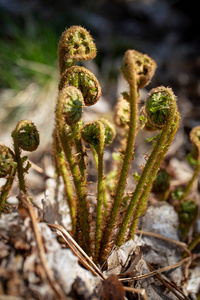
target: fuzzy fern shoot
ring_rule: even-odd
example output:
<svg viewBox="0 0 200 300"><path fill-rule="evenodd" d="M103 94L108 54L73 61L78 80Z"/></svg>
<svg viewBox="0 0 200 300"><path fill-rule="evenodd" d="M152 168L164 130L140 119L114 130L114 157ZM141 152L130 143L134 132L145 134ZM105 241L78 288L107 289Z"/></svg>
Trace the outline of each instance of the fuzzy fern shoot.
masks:
<svg viewBox="0 0 200 300"><path fill-rule="evenodd" d="M0 193L0 215L5 207L5 203L14 180L17 171L20 195L22 193L26 195L27 199L31 202L31 199L28 194L25 179L25 175L28 171L31 166L28 160L27 162L28 156L21 157L21 150L29 151L30 152L34 151L38 148L40 140L38 131L35 125L29 120L24 119L18 122L15 128L12 132L12 136L14 145L14 151L4 145L0 145L0 178L6 178L6 183L2 187Z"/></svg>

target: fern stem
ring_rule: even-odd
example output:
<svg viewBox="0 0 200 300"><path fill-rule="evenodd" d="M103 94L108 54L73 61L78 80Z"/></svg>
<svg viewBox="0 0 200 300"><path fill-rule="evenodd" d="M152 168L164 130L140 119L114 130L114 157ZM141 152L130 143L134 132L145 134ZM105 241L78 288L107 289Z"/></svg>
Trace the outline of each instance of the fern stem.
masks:
<svg viewBox="0 0 200 300"><path fill-rule="evenodd" d="M137 96L138 98L137 91L137 85L135 73L133 71L133 80L129 83L130 87L130 116L129 129L127 139L126 147L121 168L120 174L118 180L114 198L114 202L107 220L104 231L101 246L100 256L103 258L105 254L105 250L110 242L111 236L114 229L114 225L116 224L116 219L119 212L119 208L121 204L125 187L128 174L130 166L133 156L133 147L135 140L136 135L137 119L137 105L138 101Z"/></svg>
<svg viewBox="0 0 200 300"><path fill-rule="evenodd" d="M7 199L7 197L13 183L15 177L16 169L17 166L13 166L5 184L2 186L0 196L0 216L4 208L6 199Z"/></svg>
<svg viewBox="0 0 200 300"><path fill-rule="evenodd" d="M103 190L103 201L104 211L104 215L103 219L105 219L107 215L107 211L108 205L107 201L106 192L105 180L102 181L103 187L102 186ZM96 151L93 146L92 148L91 146L91 148L93 155L95 164L97 169L98 169L98 156Z"/></svg>
<svg viewBox="0 0 200 300"><path fill-rule="evenodd" d="M168 148L165 144L167 138L169 138L170 140L171 130L174 121L176 109L176 104L172 102L172 106L169 118L166 125L163 128L157 141L145 166L140 178L138 182L127 209L122 223L116 238L116 243L118 246L122 244L126 230L127 228L133 213L140 198L145 189L149 187L148 186L149 182L153 181L154 177L154 172L156 175L156 169L153 173L152 171L153 167L156 160L159 156L160 154L160 162L161 162ZM158 164L157 168L157 170L159 166ZM165 149L164 151L162 150Z"/></svg>
<svg viewBox="0 0 200 300"><path fill-rule="evenodd" d="M18 128L16 127L14 131L13 130L12 135L14 143L14 149L17 165L17 171L19 183L19 188L25 195L27 192L27 190L24 177L23 163L22 162L21 155L20 155L21 153L18 142Z"/></svg>
<svg viewBox="0 0 200 300"><path fill-rule="evenodd" d="M37 149L39 145L40 140L38 131L34 123L29 120L25 119L18 122L14 130L13 130L11 135L13 139L14 143L15 158L17 163L17 167L19 183L19 189L25 194L27 194L27 189L25 183L24 173L28 171L27 170L31 166L27 164L26 168L23 168L23 161L21 157L21 149L25 151L29 151L31 152ZM28 200L31 201L31 199L27 196Z"/></svg>
<svg viewBox="0 0 200 300"><path fill-rule="evenodd" d="M188 246L188 250L191 251L193 250L200 241L200 233L198 234L197 235Z"/></svg>
<svg viewBox="0 0 200 300"><path fill-rule="evenodd" d="M74 139L75 145L78 158L78 163L80 171L82 178L86 179L85 178L86 174L86 166L84 156L85 158L85 153L83 148L82 141L80 137L80 131L81 129L80 124L76 124L71 126L72 134L73 132L75 136Z"/></svg>
<svg viewBox="0 0 200 300"><path fill-rule="evenodd" d="M97 151L98 159L98 177L97 194L97 198L96 217L96 223L95 242L95 257L98 258L99 251L101 238L102 218L102 214L103 194L103 185L104 187L103 180L103 160L104 140L105 138L104 133L105 131L104 126L100 121L99 124L99 143Z"/></svg>
<svg viewBox="0 0 200 300"><path fill-rule="evenodd" d="M148 203L148 197L151 190L154 179L157 173L161 163L168 149L171 144L178 129L179 123L179 116L177 113L177 119L175 125L176 126L172 125L171 131L163 143L165 146L163 147L163 151L160 152L157 157L154 164L153 164L149 174L145 190L142 193L140 197L137 202L137 204L134 209L132 214L133 216L132 225L131 223L129 234L129 239L133 238L134 236L138 221L138 219L142 213L146 212L147 201Z"/></svg>
<svg viewBox="0 0 200 300"><path fill-rule="evenodd" d="M182 198L186 198L189 194L195 181L197 178L200 171L200 163L199 161L196 167L196 169L186 188L183 194Z"/></svg>
<svg viewBox="0 0 200 300"><path fill-rule="evenodd" d="M55 134L54 143L54 148L57 165L57 166L59 169L59 173L62 177L64 182L64 188L67 202L69 207L72 225L72 231L74 235L76 231L76 203L75 198L73 194L73 191L67 167L67 162L66 162L61 148L59 144L58 138L54 129L54 136Z"/></svg>
<svg viewBox="0 0 200 300"><path fill-rule="evenodd" d="M68 162L71 173L72 174L78 202L80 215L79 218L81 219L80 224L82 226L81 230L83 234L83 238L84 248L87 253L90 253L90 245L91 247L90 238L90 230L89 213L89 209L87 201L87 195L86 182L82 180L82 179L79 168L73 157L71 144L69 140L65 131L64 122L62 116L62 111L63 99L62 97L58 97L56 112L56 116L57 132L62 149Z"/></svg>

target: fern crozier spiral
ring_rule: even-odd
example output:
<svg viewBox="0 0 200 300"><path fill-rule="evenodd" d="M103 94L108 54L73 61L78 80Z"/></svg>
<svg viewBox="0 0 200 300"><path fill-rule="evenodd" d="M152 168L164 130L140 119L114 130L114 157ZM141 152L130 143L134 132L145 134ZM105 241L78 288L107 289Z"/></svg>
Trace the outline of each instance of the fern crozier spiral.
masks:
<svg viewBox="0 0 200 300"><path fill-rule="evenodd" d="M40 142L39 133L36 127L33 122L30 121L25 119L18 122L15 129L12 133L12 136L16 135L18 146L22 149L26 151L30 151L31 152L37 149L39 145Z"/></svg>
<svg viewBox="0 0 200 300"><path fill-rule="evenodd" d="M99 83L97 79L92 72L91 72L87 69L83 67L77 66L72 66L64 72L63 76L61 78L59 85L59 90L62 90L64 87L69 86L73 86L79 89L81 92L83 96L85 105L90 106L96 103L99 99L101 95L101 88Z"/></svg>
<svg viewBox="0 0 200 300"><path fill-rule="evenodd" d="M72 86L68 86L68 87L62 89L60 92L58 97L63 98L61 101L62 101L63 108L62 111L62 115L65 120L66 124L71 125L76 124L80 119L82 115L83 105L84 107L84 102L82 94L76 87Z"/></svg>
<svg viewBox="0 0 200 300"><path fill-rule="evenodd" d="M2 144L0 144L0 178L5 178L6 176L10 174L13 164L15 164L14 158L14 154L12 150L6 146Z"/></svg>
<svg viewBox="0 0 200 300"><path fill-rule="evenodd" d="M93 59L96 55L96 47L90 34L87 30L80 26L71 26L70 28L65 30L62 35L59 42L58 51L59 64L61 75L65 70L66 68L72 66L75 61L82 61L89 60Z"/></svg>
<svg viewBox="0 0 200 300"><path fill-rule="evenodd" d="M146 125L146 126L151 128L152 129L162 129L162 128L166 123L170 115L171 111L172 104L176 102L176 97L173 92L171 88L168 88L161 86L151 90L146 101L145 112L145 116L147 117L148 121Z"/></svg>

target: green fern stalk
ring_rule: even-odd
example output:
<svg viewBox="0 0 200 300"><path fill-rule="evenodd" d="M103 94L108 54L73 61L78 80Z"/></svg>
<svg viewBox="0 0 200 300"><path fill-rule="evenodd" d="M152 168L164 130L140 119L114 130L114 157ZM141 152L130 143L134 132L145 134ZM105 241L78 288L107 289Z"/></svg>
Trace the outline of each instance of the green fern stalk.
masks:
<svg viewBox="0 0 200 300"><path fill-rule="evenodd" d="M196 166L195 171L192 177L187 185L187 186L184 191L182 198L186 198L189 195L195 181L197 179L200 172L200 161L199 161Z"/></svg>
<svg viewBox="0 0 200 300"><path fill-rule="evenodd" d="M13 139L14 143L14 148L17 164L17 171L19 183L19 188L25 195L27 192L27 190L25 182L24 175L23 165L21 157L21 153L18 142L17 135L17 131L13 131L12 134Z"/></svg>
<svg viewBox="0 0 200 300"><path fill-rule="evenodd" d="M159 169L160 165L174 138L179 126L179 120L180 118L178 112L176 115L176 120L174 124L172 124L172 126L171 131L163 144L164 144L163 151L160 152L155 161L151 171L149 175L145 189L138 200L137 204L132 214L133 215L133 219L130 228L129 235L129 239L135 238L134 237L134 235L136 230L139 217L144 213L145 213L147 205L148 199L148 197L152 188L152 185L155 177Z"/></svg>
<svg viewBox="0 0 200 300"><path fill-rule="evenodd" d="M23 162L21 156L21 149L27 151L32 151L36 150L39 145L39 134L36 127L31 121L27 120L21 120L23 121L19 121L15 128L12 132L12 136L14 143L14 148L15 156L17 164L17 169L19 184L19 189L25 194L27 194L27 190L25 182L24 174L26 170L23 166ZM27 168L29 167L27 164Z"/></svg>
<svg viewBox="0 0 200 300"><path fill-rule="evenodd" d="M96 55L96 47L90 34L88 31L80 26L73 26L64 31L60 39L58 47L58 57L60 74L59 91L59 95L56 108L56 127L59 143L64 153L72 175L77 197L77 224L76 236L80 236L77 231L83 232L83 246L89 255L90 250L87 251L91 246L90 239L90 223L89 206L87 202L86 166L85 161L85 154L80 135L80 133L82 126L79 122L82 114L82 109L84 105L92 105L99 100L101 93L101 88L95 75L84 67L74 66L74 62L89 60L93 59ZM64 103L63 98L67 92L68 94L68 101ZM66 168L66 164L62 163L62 169Z"/></svg>
<svg viewBox="0 0 200 300"><path fill-rule="evenodd" d="M101 238L102 219L102 215L103 193L103 153L105 142L105 129L104 124L99 121L95 121L97 122L93 122L85 124L83 128L81 133L82 137L85 142L90 144L91 148L93 148L94 149L95 159L97 166L98 173L97 194L96 216L95 242L95 256L96 258L99 250L99 246Z"/></svg>
<svg viewBox="0 0 200 300"><path fill-rule="evenodd" d="M105 180L102 181L103 187L102 186L103 190L103 198L104 214L103 219L105 219L107 215L108 204L106 192ZM93 153L94 161L97 169L98 171L98 156L96 150L95 151L94 147L91 147L92 153Z"/></svg>
<svg viewBox="0 0 200 300"><path fill-rule="evenodd" d="M90 228L89 211L89 207L87 201L87 190L86 183L82 181L82 177L78 166L73 156L72 152L71 142L66 133L65 128L65 122L63 119L63 105L68 97L68 93L69 87L67 87L59 93L56 108L56 128L60 143L71 172L73 179L77 197L78 203L78 213L81 215L77 216L81 219L80 223L82 227L80 229L83 235L83 246L84 250L90 253L90 245L91 247L90 238ZM72 88L74 87L70 87L70 89Z"/></svg>
<svg viewBox="0 0 200 300"><path fill-rule="evenodd" d="M17 164L15 160L15 156L12 150L6 146L2 144L0 144L0 178L4 178L6 179L6 183L1 187L0 194L0 215L3 210L5 206L5 202L8 196L8 194L10 190L15 177L16 170L17 166Z"/></svg>
<svg viewBox="0 0 200 300"><path fill-rule="evenodd" d="M13 166L9 175L7 179L5 184L2 187L0 193L0 216L5 206L5 203L8 196L8 194L12 186L14 180L17 167L16 165L14 166Z"/></svg>
<svg viewBox="0 0 200 300"><path fill-rule="evenodd" d="M107 121L101 118L100 120L93 122L85 124L82 130L81 135L83 139L86 143L90 144L93 150L95 162L97 166L98 172L97 196L96 217L95 245L95 260L98 261L98 256L102 234L102 224L103 214L102 209L104 192L105 188L105 183L103 173L103 151L105 146L111 143L115 136L115 131L112 125Z"/></svg>
<svg viewBox="0 0 200 300"><path fill-rule="evenodd" d="M54 153L54 157L56 157L57 161L57 167L59 170L59 175L61 175L63 179L64 185L65 194L67 202L69 207L72 225L72 231L75 236L76 230L76 200L74 196L73 191L72 185L69 177L69 173L67 167L67 163L64 156L63 152L58 142L58 138L56 135L54 138L54 151L56 151L56 153ZM56 134L56 132L54 129L54 133Z"/></svg>
<svg viewBox="0 0 200 300"><path fill-rule="evenodd" d="M130 116L128 124L129 127L127 136L126 147L124 152L123 161L121 167L120 174L118 178L117 185L114 197L114 201L104 229L103 237L101 245L101 257L106 250L110 242L113 231L116 226L118 222L119 209L123 199L123 196L127 178L131 162L133 158L133 148L136 136L137 131L138 119L138 104L139 98L138 93L138 89L143 87L148 84L152 77L155 71L156 65L147 55L143 55L133 50L128 50L125 54L123 60L123 66L121 70L123 74L129 85L130 89L129 94L126 94L130 107ZM148 67L145 65L148 60ZM146 71L144 73L143 67ZM144 56L145 60L143 61Z"/></svg>
<svg viewBox="0 0 200 300"><path fill-rule="evenodd" d="M128 173L133 156L133 147L136 135L137 119L137 110L138 98L137 83L135 71L135 63L130 52L129 64L127 65L128 71L130 74L131 80L129 81L130 91L130 118L128 136L127 140L126 145L125 155L124 155L120 173L115 194L114 201L113 205L111 209L111 213L109 214L108 219L106 223L101 244L101 248L100 253L104 249L106 249L110 241L113 230L114 224L116 223L116 219L118 214L119 208L121 204Z"/></svg>
<svg viewBox="0 0 200 300"><path fill-rule="evenodd" d="M151 153L138 182L127 209L120 228L116 238L116 243L118 246L122 244L126 231L133 213L143 192L147 188L151 185L158 170L159 166L167 151L168 147L167 139L170 139L172 132L172 126L176 124L179 120L176 115L177 113L176 99L171 90L172 89L167 89L163 87L159 87L161 88L154 89L150 96L151 97L154 93L157 94L164 90L164 97L171 97L167 101L167 103L164 102L162 106L161 103L163 102L158 103L161 105L160 108L161 115L159 117L158 110L159 108L157 107L151 110L153 116L151 120L149 120L153 125L159 127L164 126L160 133L160 135ZM155 162L158 159L157 168L153 170ZM166 112L163 111L163 106L167 108ZM167 123L163 126L162 123L163 121ZM167 92L168 95L166 95L166 90ZM160 160L159 158L160 154Z"/></svg>
<svg viewBox="0 0 200 300"><path fill-rule="evenodd" d="M86 167L85 158L86 154L82 142L80 135L80 133L82 128L82 124L78 123L74 125L70 126L73 137L74 135L74 140L76 151L77 158L80 172L83 179L86 180Z"/></svg>
<svg viewBox="0 0 200 300"><path fill-rule="evenodd" d="M98 175L97 194L97 198L96 217L96 223L95 242L95 256L97 259L99 252L100 245L102 230L102 217L103 193L104 182L103 179L103 155L104 147L105 133L105 129L102 123L98 121L99 125L99 145L97 149L98 159Z"/></svg>

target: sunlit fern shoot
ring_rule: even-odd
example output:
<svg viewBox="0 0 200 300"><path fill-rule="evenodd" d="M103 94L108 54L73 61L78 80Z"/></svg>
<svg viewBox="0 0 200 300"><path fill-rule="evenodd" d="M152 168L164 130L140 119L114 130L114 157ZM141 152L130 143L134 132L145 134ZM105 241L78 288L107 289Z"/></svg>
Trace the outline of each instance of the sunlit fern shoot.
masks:
<svg viewBox="0 0 200 300"><path fill-rule="evenodd" d="M39 139L39 135L38 131L36 127L31 121L27 120L21 120L23 121L19 121L15 128L12 132L12 136L14 144L14 148L15 156L17 164L17 170L19 182L19 186L20 190L21 191L26 194L27 192L24 175L28 170L30 166L30 165L31 164L27 163L26 167L23 166L24 160L21 156L21 150L30 151L30 152L34 151L38 148L40 140Z"/></svg>
<svg viewBox="0 0 200 300"><path fill-rule="evenodd" d="M17 171L19 187L20 192L24 193L29 201L32 201L28 194L25 179L25 175L28 171L31 165L27 160L27 156L21 157L21 150L29 151L30 152L34 151L38 148L40 140L38 131L35 125L31 121L27 120L23 120L19 121L15 128L12 132L12 136L14 144L14 151L4 145L0 145L0 177L6 177L6 183L2 186L0 196L0 213L4 210L5 204L7 198Z"/></svg>

